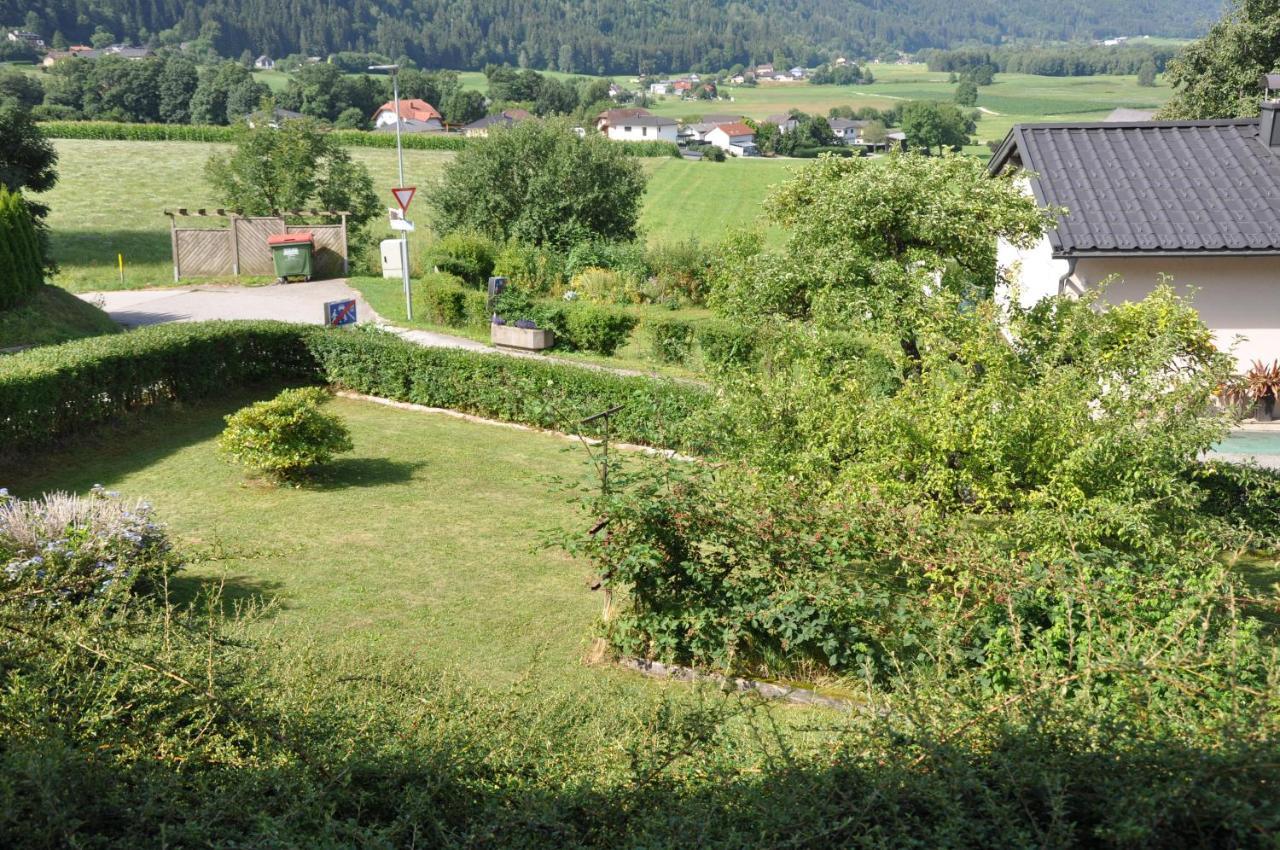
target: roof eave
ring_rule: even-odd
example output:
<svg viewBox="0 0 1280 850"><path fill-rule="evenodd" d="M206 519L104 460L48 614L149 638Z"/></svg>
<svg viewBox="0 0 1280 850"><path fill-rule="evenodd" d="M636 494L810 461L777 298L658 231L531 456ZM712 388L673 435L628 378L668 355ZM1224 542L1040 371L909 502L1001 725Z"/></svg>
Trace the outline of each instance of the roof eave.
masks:
<svg viewBox="0 0 1280 850"><path fill-rule="evenodd" d="M1111 258L1133 258L1156 257L1174 258L1183 257L1265 257L1280 256L1280 248L1268 249L1247 249L1243 250L1221 249L1188 250L1166 249L1141 250L1127 249L1104 250L1100 249L1088 250L1069 250L1055 248L1052 254L1054 259Z"/></svg>

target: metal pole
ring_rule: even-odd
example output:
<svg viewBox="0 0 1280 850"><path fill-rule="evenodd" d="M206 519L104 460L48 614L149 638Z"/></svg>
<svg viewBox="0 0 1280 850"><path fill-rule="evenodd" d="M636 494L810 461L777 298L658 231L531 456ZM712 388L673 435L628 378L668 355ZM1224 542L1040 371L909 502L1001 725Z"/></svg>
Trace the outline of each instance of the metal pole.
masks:
<svg viewBox="0 0 1280 850"><path fill-rule="evenodd" d="M400 100L398 94L398 66L391 71L393 83L393 98L395 103L396 117L396 138L399 187L405 186L401 135L401 117ZM407 321L412 321L413 317L407 235L407 231L401 231L401 254L402 276Z"/></svg>

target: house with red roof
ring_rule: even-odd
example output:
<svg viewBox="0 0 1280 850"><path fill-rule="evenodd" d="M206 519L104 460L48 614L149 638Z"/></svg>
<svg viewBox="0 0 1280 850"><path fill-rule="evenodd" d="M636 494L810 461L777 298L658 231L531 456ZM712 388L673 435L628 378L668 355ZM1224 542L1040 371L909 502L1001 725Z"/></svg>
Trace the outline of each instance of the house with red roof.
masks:
<svg viewBox="0 0 1280 850"><path fill-rule="evenodd" d="M424 100L415 98L399 100L399 114L403 123L402 128L412 127L416 130L444 130L442 114L433 106ZM397 119L396 101L389 101L377 108L372 117L374 129L389 128L394 129Z"/></svg>
<svg viewBox="0 0 1280 850"><path fill-rule="evenodd" d="M754 131L749 125L741 122L732 122L718 125L704 135L705 141L724 150L729 154L735 156L758 156L759 152L755 144Z"/></svg>

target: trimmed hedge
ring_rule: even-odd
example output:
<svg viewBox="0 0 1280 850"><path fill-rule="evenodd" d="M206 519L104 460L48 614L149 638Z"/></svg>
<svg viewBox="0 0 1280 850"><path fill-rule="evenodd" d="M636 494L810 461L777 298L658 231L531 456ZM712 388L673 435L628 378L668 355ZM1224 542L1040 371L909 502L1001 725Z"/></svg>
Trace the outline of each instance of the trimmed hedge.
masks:
<svg viewBox="0 0 1280 850"><path fill-rule="evenodd" d="M695 415L707 407L711 394L702 386L613 373L530 358L417 346L385 332L361 330L346 333L316 331L310 335L310 347L326 380L335 385L358 392L556 430L574 430L581 418L619 404L624 408L611 419L615 439L648 445L699 452L707 450L694 425Z"/></svg>
<svg viewBox="0 0 1280 850"><path fill-rule="evenodd" d="M149 141L234 142L237 128L230 126L205 125L152 124L100 121L46 121L38 124L48 138L104 140ZM461 150L471 142L465 136L452 134L401 134L401 145L406 150ZM397 142L394 133L353 130L331 130L331 134L340 144L351 147L394 148ZM658 141L618 142L627 155L646 158L682 155L674 143Z"/></svg>
<svg viewBox="0 0 1280 850"><path fill-rule="evenodd" d="M387 333L369 329L335 330L276 322L223 321L147 327L127 334L93 338L30 350L0 359L0 444L12 451L36 447L100 426L132 411L169 401L186 401L220 395L235 387L272 382L325 382L353 391L545 428L571 430L585 416L621 403L623 410L613 418L613 433L619 440L692 451L706 451L694 425L694 415L706 407L711 395L701 386L630 376L546 361L459 350L424 348Z"/></svg>
<svg viewBox="0 0 1280 850"><path fill-rule="evenodd" d="M705 365L718 368L733 368L750 366L757 360L757 334L751 328L725 321L714 320L698 323L694 329L702 357Z"/></svg>
<svg viewBox="0 0 1280 850"><path fill-rule="evenodd" d="M129 333L88 338L59 345L35 348L0 359L0 445L9 448L36 446L109 422L131 411L165 401L187 401L217 395L232 387L274 380L311 380L315 374L314 361L297 326L278 322L213 322L153 326Z"/></svg>

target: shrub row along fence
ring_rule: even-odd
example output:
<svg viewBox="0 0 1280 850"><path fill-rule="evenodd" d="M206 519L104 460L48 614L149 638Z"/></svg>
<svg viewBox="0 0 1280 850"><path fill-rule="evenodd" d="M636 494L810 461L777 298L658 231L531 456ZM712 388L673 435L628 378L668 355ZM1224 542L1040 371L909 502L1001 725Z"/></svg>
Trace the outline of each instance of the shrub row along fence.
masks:
<svg viewBox="0 0 1280 850"><path fill-rule="evenodd" d="M0 182L0 309L10 308L20 303L34 293L43 282L43 267L39 239L34 223L21 193L10 191Z"/></svg>
<svg viewBox="0 0 1280 850"><path fill-rule="evenodd" d="M16 450L42 447L158 403L216 397L233 388L273 382L326 383L357 392L550 429L573 430L582 417L621 404L622 410L612 418L612 433L619 440L692 452L706 451L695 423L711 397L697 386L486 353L425 348L376 330L332 330L275 322L209 322L149 327L128 333L33 349L0 360L0 445Z"/></svg>
<svg viewBox="0 0 1280 850"><path fill-rule="evenodd" d="M83 121L52 121L39 124L48 138L64 139L139 141L180 141L214 143L232 143L237 139L238 128L233 126L158 124L139 124L120 122ZM465 137L456 135L401 134L402 148L413 150L460 150L472 142ZM335 130L330 133L342 145L351 147L396 148L396 138L394 133L353 130ZM629 155L646 158L680 156L679 148L673 143L657 141L618 142Z"/></svg>

